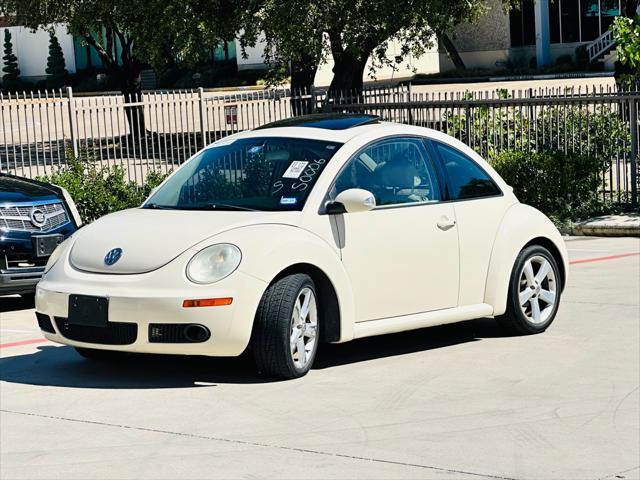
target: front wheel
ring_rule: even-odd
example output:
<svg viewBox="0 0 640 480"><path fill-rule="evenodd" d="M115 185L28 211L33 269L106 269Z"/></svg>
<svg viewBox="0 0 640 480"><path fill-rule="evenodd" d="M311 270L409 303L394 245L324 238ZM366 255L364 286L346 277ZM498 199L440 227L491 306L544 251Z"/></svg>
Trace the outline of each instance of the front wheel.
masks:
<svg viewBox="0 0 640 480"><path fill-rule="evenodd" d="M292 274L278 280L269 286L262 298L256 315L251 344L253 353L258 369L263 373L276 377L291 379L303 376L309 371L314 361L318 345L319 322L315 286L311 278L305 274Z"/></svg>
<svg viewBox="0 0 640 480"><path fill-rule="evenodd" d="M497 318L502 327L512 333L524 335L543 332L553 321L557 313L562 288L558 265L549 251L540 245L533 245L522 250L517 258L511 275L506 313Z"/></svg>

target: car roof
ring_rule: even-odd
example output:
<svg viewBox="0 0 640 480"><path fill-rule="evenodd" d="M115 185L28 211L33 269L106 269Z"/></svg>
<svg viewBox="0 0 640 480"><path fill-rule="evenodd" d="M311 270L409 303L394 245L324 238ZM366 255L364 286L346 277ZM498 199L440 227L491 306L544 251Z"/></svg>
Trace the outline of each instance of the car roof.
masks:
<svg viewBox="0 0 640 480"><path fill-rule="evenodd" d="M242 131L225 137L211 144L207 148L224 145L239 139L262 137L276 137L310 139L340 143L345 143L357 136L371 131L381 129L392 124L382 121L379 117L371 115L356 115L342 114L338 116L330 114L319 114L315 115L307 115L279 121L251 130Z"/></svg>
<svg viewBox="0 0 640 480"><path fill-rule="evenodd" d="M275 121L258 127L254 130L262 130L271 128L286 127L298 127L317 128L333 130L344 130L363 125L380 123L381 118L377 115L361 114L333 113L322 113L305 115Z"/></svg>

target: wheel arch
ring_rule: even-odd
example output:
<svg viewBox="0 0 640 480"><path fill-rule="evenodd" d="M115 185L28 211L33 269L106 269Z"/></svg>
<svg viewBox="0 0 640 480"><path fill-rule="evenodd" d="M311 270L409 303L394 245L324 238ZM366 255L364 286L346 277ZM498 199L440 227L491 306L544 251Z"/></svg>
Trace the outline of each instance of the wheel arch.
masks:
<svg viewBox="0 0 640 480"><path fill-rule="evenodd" d="M301 262L289 266L280 271L271 281L269 285L288 275L299 273L307 274L314 282L318 295L321 300L318 304L320 319L320 337L322 342L336 342L340 340L342 331L341 322L341 312L339 299L335 286L327 274L320 268L310 263Z"/></svg>
<svg viewBox="0 0 640 480"><path fill-rule="evenodd" d="M526 244L523 247L520 251L523 249L533 245L538 245L543 247L549 251L553 257L556 262L560 271L561 283L561 292L564 291L565 286L566 282L565 282L567 274L565 265L563 257L559 249L553 241L546 237L540 236L531 240Z"/></svg>
<svg viewBox="0 0 640 480"><path fill-rule="evenodd" d="M568 258L565 245L559 232L553 223L541 212L530 206L518 203L509 208L503 219L495 239L491 255L485 288L484 302L493 307L495 316L501 315L506 311L509 283L516 258L523 249L530 245L538 244L550 251L557 263L561 273L562 289L566 284L568 273Z"/></svg>

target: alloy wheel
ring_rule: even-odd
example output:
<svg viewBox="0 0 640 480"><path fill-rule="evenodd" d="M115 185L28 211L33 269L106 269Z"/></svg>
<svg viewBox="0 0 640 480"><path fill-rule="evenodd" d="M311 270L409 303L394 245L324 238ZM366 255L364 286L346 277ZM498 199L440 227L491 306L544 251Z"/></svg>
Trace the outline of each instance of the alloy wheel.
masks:
<svg viewBox="0 0 640 480"><path fill-rule="evenodd" d="M295 302L291 320L290 339L290 349L293 361L296 368L300 369L304 368L313 357L317 343L318 323L317 306L313 289L306 287L299 292Z"/></svg>
<svg viewBox="0 0 640 480"><path fill-rule="evenodd" d="M526 260L520 273L519 282L519 304L522 312L529 322L536 325L545 323L553 313L557 298L557 289L556 274L550 261L541 255L535 255Z"/></svg>

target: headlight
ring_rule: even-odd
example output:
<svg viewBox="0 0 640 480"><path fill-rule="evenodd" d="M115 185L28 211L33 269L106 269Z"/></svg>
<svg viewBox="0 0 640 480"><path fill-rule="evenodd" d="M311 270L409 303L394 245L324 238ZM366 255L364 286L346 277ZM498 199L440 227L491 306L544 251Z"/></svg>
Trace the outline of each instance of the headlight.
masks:
<svg viewBox="0 0 640 480"><path fill-rule="evenodd" d="M46 264L44 271L45 274L52 268L59 259L62 254L66 248L66 246L71 238L71 236L57 246L50 256Z"/></svg>
<svg viewBox="0 0 640 480"><path fill-rule="evenodd" d="M206 248L197 253L189 262L186 269L187 276L192 282L200 284L208 284L216 282L228 276L239 267L241 259L241 252L237 246L230 244L218 244Z"/></svg>

